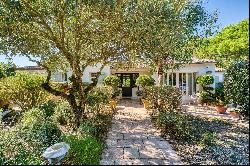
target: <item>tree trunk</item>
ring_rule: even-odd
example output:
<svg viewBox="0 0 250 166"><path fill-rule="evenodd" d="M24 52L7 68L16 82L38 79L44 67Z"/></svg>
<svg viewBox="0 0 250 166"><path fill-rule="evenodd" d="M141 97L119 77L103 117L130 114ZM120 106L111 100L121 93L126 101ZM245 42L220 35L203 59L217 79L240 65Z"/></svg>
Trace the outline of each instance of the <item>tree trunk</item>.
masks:
<svg viewBox="0 0 250 166"><path fill-rule="evenodd" d="M158 85L161 86L163 85L163 66L161 61L159 61L158 64L157 69L158 81ZM157 102L158 106L157 106L160 112L161 110L162 112L162 102L161 98L158 97L158 101ZM158 93L162 93L160 92L159 92ZM159 94L157 95L160 96Z"/></svg>
<svg viewBox="0 0 250 166"><path fill-rule="evenodd" d="M163 84L163 67L162 62L159 61L158 64L157 68L158 82L159 86L162 86Z"/></svg>

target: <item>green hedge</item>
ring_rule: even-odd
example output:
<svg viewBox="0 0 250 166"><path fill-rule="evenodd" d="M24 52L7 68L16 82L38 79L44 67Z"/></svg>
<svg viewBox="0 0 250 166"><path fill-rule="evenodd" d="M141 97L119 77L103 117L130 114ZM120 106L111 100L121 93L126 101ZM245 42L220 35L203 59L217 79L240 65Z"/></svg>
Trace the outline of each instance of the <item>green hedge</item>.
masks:
<svg viewBox="0 0 250 166"><path fill-rule="evenodd" d="M227 70L224 77L224 78L225 98L227 102L236 104L242 106L242 110L241 113L247 116L249 116L249 62L239 62L232 64Z"/></svg>

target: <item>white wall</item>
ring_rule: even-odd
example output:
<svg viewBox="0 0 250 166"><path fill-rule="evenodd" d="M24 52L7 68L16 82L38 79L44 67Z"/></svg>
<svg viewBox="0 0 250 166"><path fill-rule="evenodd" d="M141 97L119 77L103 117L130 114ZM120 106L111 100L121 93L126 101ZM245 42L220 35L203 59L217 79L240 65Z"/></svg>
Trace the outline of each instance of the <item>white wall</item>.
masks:
<svg viewBox="0 0 250 166"><path fill-rule="evenodd" d="M83 73L83 77L82 78L83 82L87 82L91 83L91 77L90 73L94 73L99 72L100 68L101 68L101 64L100 63L94 66L90 66L86 67ZM108 75L110 75L110 66L105 66L101 72L101 75L98 80L98 85L100 85L105 77ZM65 82L62 76L63 74L63 72L56 72L54 73L53 73L52 77L54 81L63 82ZM68 71L67 72L67 76L68 78L71 77L72 75L72 71L70 70ZM67 80L69 81L68 79Z"/></svg>
<svg viewBox="0 0 250 166"><path fill-rule="evenodd" d="M224 72L215 72L215 77L216 75L219 79L218 82L223 82L224 80ZM217 82L216 81L216 83L217 83Z"/></svg>
<svg viewBox="0 0 250 166"><path fill-rule="evenodd" d="M198 77L198 76L206 74L207 71L211 71L211 76L212 74L214 78L215 76L215 64L213 63L206 63L202 64L188 64L184 65L177 70L173 70L174 73L194 73L198 74L195 76ZM197 91L201 90L201 86L200 85L196 85L196 89ZM212 86L215 88L215 82ZM171 72L173 71L168 71Z"/></svg>
<svg viewBox="0 0 250 166"><path fill-rule="evenodd" d="M196 77L206 74L207 71L211 71L211 75L215 76L214 77L219 75L220 79L221 80L225 78L221 76L224 74L217 72L215 72L215 64L213 63L205 63L203 64L187 64L183 66L179 69L177 70L173 70L174 73L196 73ZM94 73L99 72L99 70L101 66L101 64L97 64L96 66L88 66L85 70L83 74L83 81L86 82L91 82L90 77L90 73ZM99 77L98 84L99 86L102 82L102 81L106 76L111 74L111 70L112 70L113 75L116 71L113 69L110 69L110 66L105 66L103 70L101 71L102 75ZM62 72L56 72L58 73L54 73L53 76L56 81L62 82ZM138 88L136 87L134 88L132 88L132 98L137 98L136 92ZM158 83L157 74L156 72L152 74L152 76L155 80L156 82L156 86ZM118 72L127 73L132 73L136 71L132 70L124 71L120 71ZM149 72L145 71L138 71L139 74L149 74ZM196 91L200 91L201 90L201 86L200 85L196 85ZM69 78L72 74L72 72L68 70L67 75ZM213 85L214 89L215 87L215 82ZM179 79L177 74L177 78L175 79ZM171 72L173 71L168 71Z"/></svg>
<svg viewBox="0 0 250 166"><path fill-rule="evenodd" d="M89 66L84 70L83 75L83 82L89 82L90 84L91 80L90 73L94 73L99 72L101 65L100 63L95 66ZM101 75L98 80L98 84L101 84L104 78L108 75L110 75L110 66L105 66L101 72Z"/></svg>

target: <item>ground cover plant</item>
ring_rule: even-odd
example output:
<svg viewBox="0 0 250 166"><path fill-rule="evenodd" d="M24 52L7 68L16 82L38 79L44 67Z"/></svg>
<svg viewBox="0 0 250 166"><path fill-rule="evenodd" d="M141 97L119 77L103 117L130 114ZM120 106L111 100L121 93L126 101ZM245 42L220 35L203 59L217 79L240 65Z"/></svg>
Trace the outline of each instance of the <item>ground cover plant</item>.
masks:
<svg viewBox="0 0 250 166"><path fill-rule="evenodd" d="M186 164L203 164L207 165L228 164L232 165L237 164L241 165L241 164L245 165L249 164L249 124L241 125L236 123L228 122L224 120L207 118L196 117L179 112L172 112L166 111L152 116L153 121L158 128L161 129L162 135L165 139L171 143L174 149Z"/></svg>

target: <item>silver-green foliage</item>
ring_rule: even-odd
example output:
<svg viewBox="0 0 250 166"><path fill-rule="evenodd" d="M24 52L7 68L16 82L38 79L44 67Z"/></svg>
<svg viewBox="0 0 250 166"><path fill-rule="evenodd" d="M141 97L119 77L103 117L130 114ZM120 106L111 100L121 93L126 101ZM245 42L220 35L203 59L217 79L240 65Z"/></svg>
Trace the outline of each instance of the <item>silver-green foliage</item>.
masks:
<svg viewBox="0 0 250 166"><path fill-rule="evenodd" d="M22 110L28 109L33 107L34 106L39 105L46 102L49 98L51 95L47 92L41 87L41 84L44 83L45 79L44 77L38 74L18 73L14 76L11 76L0 80L0 98L7 101L11 101L21 107Z"/></svg>

